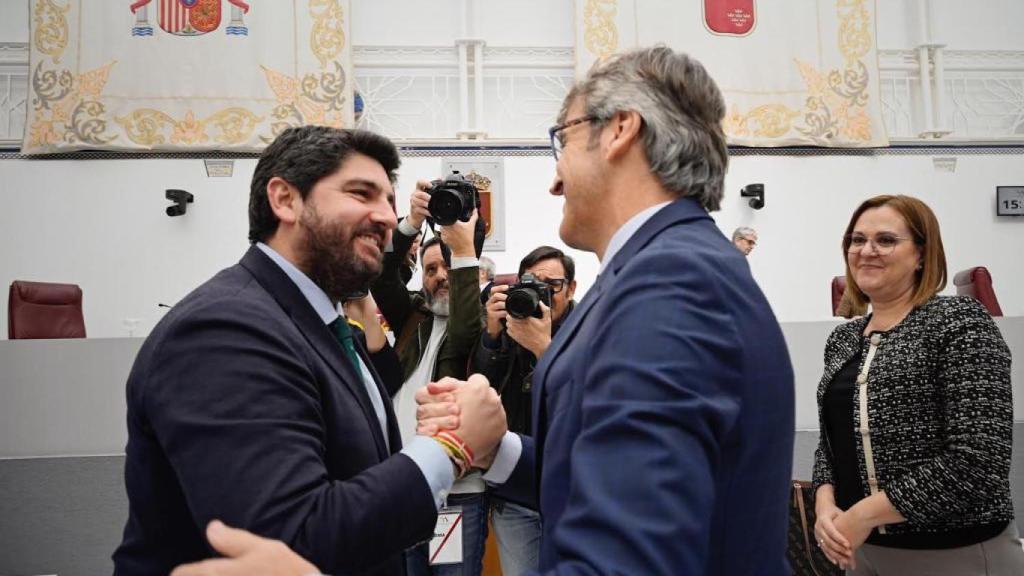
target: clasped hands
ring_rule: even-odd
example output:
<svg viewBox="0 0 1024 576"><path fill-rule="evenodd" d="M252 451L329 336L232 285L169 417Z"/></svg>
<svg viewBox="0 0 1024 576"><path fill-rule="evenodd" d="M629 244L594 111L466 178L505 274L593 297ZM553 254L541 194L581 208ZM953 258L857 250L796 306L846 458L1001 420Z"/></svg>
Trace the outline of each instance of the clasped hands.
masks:
<svg viewBox="0 0 1024 576"><path fill-rule="evenodd" d="M833 504L828 504L818 511L814 532L819 546L829 560L843 569L854 569L856 565L855 554L857 550L869 536L874 526L859 514L857 508L853 507L846 511Z"/></svg>
<svg viewBox="0 0 1024 576"><path fill-rule="evenodd" d="M416 391L417 411L417 434L431 437L444 430L455 432L476 454L474 468L489 469L502 438L507 430L506 416L500 398L484 376L474 373L466 382L453 378L444 378Z"/></svg>

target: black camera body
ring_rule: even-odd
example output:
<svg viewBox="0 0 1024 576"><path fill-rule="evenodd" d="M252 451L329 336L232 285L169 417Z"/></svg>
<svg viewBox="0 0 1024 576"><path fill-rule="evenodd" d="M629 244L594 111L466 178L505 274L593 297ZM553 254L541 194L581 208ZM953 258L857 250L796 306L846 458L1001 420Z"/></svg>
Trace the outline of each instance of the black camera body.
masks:
<svg viewBox="0 0 1024 576"><path fill-rule="evenodd" d="M443 180L435 180L431 182L431 188L426 191L431 197L428 204L429 217L440 226L447 226L459 221L468 222L474 209L480 208L480 196L476 187L456 170Z"/></svg>
<svg viewBox="0 0 1024 576"><path fill-rule="evenodd" d="M506 293L507 297L505 304L506 312L514 318L521 319L531 316L541 318L543 313L539 303L543 302L546 306L551 307L551 289L546 283L539 280L531 273L524 273L519 283L510 285Z"/></svg>

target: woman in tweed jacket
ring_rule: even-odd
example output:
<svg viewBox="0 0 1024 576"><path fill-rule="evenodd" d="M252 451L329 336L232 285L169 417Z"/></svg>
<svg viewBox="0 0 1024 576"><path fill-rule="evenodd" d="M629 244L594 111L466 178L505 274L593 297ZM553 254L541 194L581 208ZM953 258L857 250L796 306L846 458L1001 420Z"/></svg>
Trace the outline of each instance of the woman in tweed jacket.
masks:
<svg viewBox="0 0 1024 576"><path fill-rule="evenodd" d="M969 297L937 297L946 284L946 264L938 224L932 211L921 201L907 196L878 196L863 203L853 214L843 239L848 290L855 304L871 303L873 313L835 328L825 347L825 371L817 392L821 433L815 457L816 538L829 559L858 575L1024 574L1024 553L1017 538L1009 486L1012 433L1010 353L995 324L981 305Z"/></svg>

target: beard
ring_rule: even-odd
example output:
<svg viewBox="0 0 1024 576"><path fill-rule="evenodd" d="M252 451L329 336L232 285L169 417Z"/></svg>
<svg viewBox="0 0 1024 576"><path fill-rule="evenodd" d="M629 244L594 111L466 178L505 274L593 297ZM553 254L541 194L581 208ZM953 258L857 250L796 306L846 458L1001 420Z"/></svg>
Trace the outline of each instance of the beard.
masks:
<svg viewBox="0 0 1024 576"><path fill-rule="evenodd" d="M323 290L333 302L341 301L346 295L366 290L369 285L382 272L383 248L379 258L368 259L359 255L356 250L355 241L361 235L379 236L382 246L385 241L387 229L380 225L366 225L353 228L341 222L328 222L321 217L313 204L307 204L299 220L306 230L302 255L305 272L313 282Z"/></svg>
<svg viewBox="0 0 1024 576"><path fill-rule="evenodd" d="M449 316L449 311L450 293L447 293L441 296L437 296L424 288L423 293L428 309L436 316L446 317ZM437 291L442 287L447 288L447 285L437 287Z"/></svg>

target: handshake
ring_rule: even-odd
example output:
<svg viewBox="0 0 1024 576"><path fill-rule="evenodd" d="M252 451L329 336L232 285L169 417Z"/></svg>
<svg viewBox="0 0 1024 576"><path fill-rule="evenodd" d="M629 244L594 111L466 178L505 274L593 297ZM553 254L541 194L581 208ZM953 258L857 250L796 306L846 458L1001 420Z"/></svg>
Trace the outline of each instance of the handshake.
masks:
<svg viewBox="0 0 1024 576"><path fill-rule="evenodd" d="M507 430L507 420L500 398L485 376L474 374L464 381L448 377L429 384L416 392L417 410L417 434L432 437L443 445L456 466L463 473L470 467L489 469L502 438Z"/></svg>

